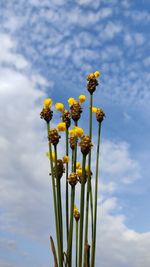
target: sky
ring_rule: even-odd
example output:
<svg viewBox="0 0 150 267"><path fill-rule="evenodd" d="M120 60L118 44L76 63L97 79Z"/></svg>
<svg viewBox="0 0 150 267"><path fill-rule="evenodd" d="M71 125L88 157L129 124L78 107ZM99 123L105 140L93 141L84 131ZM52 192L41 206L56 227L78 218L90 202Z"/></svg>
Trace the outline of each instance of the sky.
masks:
<svg viewBox="0 0 150 267"><path fill-rule="evenodd" d="M63 102L67 108L67 98L72 97L77 98L81 94L86 94L87 100L83 106L84 111L80 123L87 132L89 94L86 89L86 75L91 72L99 70L101 74L99 86L94 94L94 105L103 108L106 114L106 118L102 126L99 183L97 245L96 266L109 267L150 267L150 219L149 206L150 198L149 194L150 188L149 174L150 170L150 145L149 138L150 126L149 122L150 106L150 35L149 31L150 17L150 2L145 0L73 0L0 0L0 136L0 190L1 194L0 209L0 267L44 267L54 265L50 250L49 237L51 233L55 238L52 194L49 173L49 164L45 155L47 148L46 124L40 120L39 114L42 107L44 98L49 97L53 98L53 103ZM60 120L60 115L54 110L54 127ZM96 121L93 117L94 122L93 133L93 142L96 143ZM59 146L60 152L63 156L63 137ZM92 166L94 166L94 150Z"/></svg>

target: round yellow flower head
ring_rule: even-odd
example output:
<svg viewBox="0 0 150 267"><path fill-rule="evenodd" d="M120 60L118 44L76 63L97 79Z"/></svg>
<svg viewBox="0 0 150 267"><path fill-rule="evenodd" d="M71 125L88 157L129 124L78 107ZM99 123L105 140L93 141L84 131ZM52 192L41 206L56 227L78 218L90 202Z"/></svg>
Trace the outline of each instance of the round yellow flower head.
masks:
<svg viewBox="0 0 150 267"><path fill-rule="evenodd" d="M85 102L86 98L86 96L84 95L80 95L79 98L81 104Z"/></svg>
<svg viewBox="0 0 150 267"><path fill-rule="evenodd" d="M76 162L76 166L77 170L79 168L81 168L81 163L80 162Z"/></svg>
<svg viewBox="0 0 150 267"><path fill-rule="evenodd" d="M97 79L100 75L100 72L98 71L97 70L94 74Z"/></svg>
<svg viewBox="0 0 150 267"><path fill-rule="evenodd" d="M77 206L74 206L74 211L73 212L75 213L80 211L78 209Z"/></svg>
<svg viewBox="0 0 150 267"><path fill-rule="evenodd" d="M71 106L77 101L73 98L69 98L68 100L68 104Z"/></svg>
<svg viewBox="0 0 150 267"><path fill-rule="evenodd" d="M77 170L76 168L76 172L80 178L82 175L82 168L78 168Z"/></svg>
<svg viewBox="0 0 150 267"><path fill-rule="evenodd" d="M77 137L81 137L82 136L84 132L82 128L81 127L77 127L77 126L73 129L75 129L75 134Z"/></svg>
<svg viewBox="0 0 150 267"><path fill-rule="evenodd" d="M72 137L74 137L76 133L75 134L75 129L70 129L69 131L69 135Z"/></svg>
<svg viewBox="0 0 150 267"><path fill-rule="evenodd" d="M64 105L61 103L56 103L55 106L56 110L61 111L62 112L64 108Z"/></svg>
<svg viewBox="0 0 150 267"><path fill-rule="evenodd" d="M47 97L44 101L44 105L45 109L46 107L50 108L52 105L52 99L48 98Z"/></svg>
<svg viewBox="0 0 150 267"><path fill-rule="evenodd" d="M68 163L70 160L69 156L65 155L67 156L63 156L63 163Z"/></svg>
<svg viewBox="0 0 150 267"><path fill-rule="evenodd" d="M92 107L92 112L95 113L97 112L97 108L96 107Z"/></svg>
<svg viewBox="0 0 150 267"><path fill-rule="evenodd" d="M58 131L65 131L66 129L66 123L65 122L61 122L57 124L57 127Z"/></svg>
<svg viewBox="0 0 150 267"><path fill-rule="evenodd" d="M55 161L55 154L56 153L52 152L52 161ZM48 152L47 151L46 155L50 160L50 153Z"/></svg>

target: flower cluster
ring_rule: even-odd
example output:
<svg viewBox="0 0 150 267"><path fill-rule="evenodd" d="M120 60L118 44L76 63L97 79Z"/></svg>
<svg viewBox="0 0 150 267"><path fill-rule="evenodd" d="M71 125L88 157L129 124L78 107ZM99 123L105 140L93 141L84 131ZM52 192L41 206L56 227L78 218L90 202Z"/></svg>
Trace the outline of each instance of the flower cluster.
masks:
<svg viewBox="0 0 150 267"><path fill-rule="evenodd" d="M93 173L91 166L91 153L93 145L92 138L92 113L95 113L98 127L98 138L95 170L98 170L98 159L99 155L100 135L101 124L105 116L104 112L101 108L93 106L93 95L98 85L98 78L100 75L100 71L96 71L87 75L87 93L90 92L90 114L89 118L86 118L86 122L89 122L89 129L88 134L85 132L80 121L84 108L84 102L86 106L87 95L82 94L76 99L71 96L68 100L68 108L61 102L54 103L55 110L59 112L60 116L60 119L57 123L55 128L51 128L51 121L53 117L53 111L52 109L53 103L50 98L46 98L44 101L42 110L40 114L41 119L45 119L47 126L47 130L49 150L46 154L50 162L54 210L56 229L57 250L55 247L55 243L51 236L52 246L52 251L54 255L55 266L61 267L65 265L67 267L75 266L80 267L87 266L94 267L95 262L96 230L97 216L96 218L97 205L98 171L96 171L95 178L95 193L93 198L92 189L93 191L91 180ZM75 257L76 264L72 263L73 237L73 232L74 222L76 225L76 259ZM77 186L80 193L78 196L80 203L80 210L75 205L75 195ZM91 233L92 231L91 239L89 236L88 222L89 218L88 213L91 212L92 223ZM66 230L67 246L65 250L64 246L64 239L63 226L64 222L66 226ZM63 145L63 156L60 156L59 145L64 137L65 141ZM65 200L65 205L62 203L63 201L61 189L64 184L66 193ZM91 261L85 248L88 247L91 241ZM83 245L83 233L85 236L85 242ZM65 208L65 221L63 212ZM94 204L94 210L92 210L93 202ZM78 231L78 226L80 227L80 231ZM91 207L91 211L89 210L89 206ZM87 193L85 198L85 192ZM63 210L62 205L64 205Z"/></svg>

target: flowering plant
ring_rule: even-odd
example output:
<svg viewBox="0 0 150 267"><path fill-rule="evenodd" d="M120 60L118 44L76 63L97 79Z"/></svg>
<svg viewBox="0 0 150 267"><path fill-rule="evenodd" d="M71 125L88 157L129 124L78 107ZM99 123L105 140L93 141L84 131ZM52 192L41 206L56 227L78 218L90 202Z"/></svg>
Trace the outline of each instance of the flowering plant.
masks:
<svg viewBox="0 0 150 267"><path fill-rule="evenodd" d="M48 98L44 100L44 106L40 114L42 119L46 120L48 139L49 151L47 154L50 162L53 198L54 204L57 250L53 238L50 236L51 245L54 258L55 267L70 267L74 266L79 267L95 267L95 261L96 237L97 213L98 183L99 156L101 124L105 116L104 111L100 108L93 107L93 94L98 86L98 82L97 78L101 75L97 70L95 73L90 73L87 77L87 89L90 94L90 102L89 135L85 134L83 128L79 127L79 121L83 110L82 105L86 100L86 95L80 95L78 100L71 98L68 99L69 109L65 109L63 103L56 103L55 107L61 114L61 122L57 124L57 128L51 128L50 122L51 122L53 116L52 105L52 100ZM98 124L98 133L97 144L96 163L94 188L92 188L91 178L93 174L91 166L92 133L92 113L96 113L96 117ZM58 158L58 148L61 136L60 135L61 132L65 132L66 147L65 148L65 156L61 159ZM62 212L62 201L63 201L61 189L62 179L65 172L65 210L66 212L64 221ZM76 186L79 182L80 186L80 206L78 209L75 204L75 198ZM78 160L78 147L80 147L82 158L82 165ZM76 236L74 249L73 245L74 220L75 222L75 228ZM91 225L89 225L89 211L91 214ZM91 239L89 236L89 227L91 227ZM73 261L73 248L75 252L75 258ZM64 222L66 227L66 232L63 227ZM70 130L72 119L73 126ZM66 239L66 249L64 245ZM88 164L86 167L86 160ZM64 232L66 236L65 239Z"/></svg>

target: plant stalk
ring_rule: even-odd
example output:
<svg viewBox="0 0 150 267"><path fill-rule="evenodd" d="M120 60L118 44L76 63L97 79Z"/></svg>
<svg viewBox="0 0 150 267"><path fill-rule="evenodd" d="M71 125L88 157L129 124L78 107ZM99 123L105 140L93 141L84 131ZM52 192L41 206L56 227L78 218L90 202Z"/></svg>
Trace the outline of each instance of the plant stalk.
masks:
<svg viewBox="0 0 150 267"><path fill-rule="evenodd" d="M98 178L99 162L99 158L100 142L100 137L101 127L101 123L99 123L98 126L98 133L97 150L96 166L96 170L95 185L95 194L94 207L95 205L94 214L94 230L93 237L92 248L91 263L91 267L94 267L95 265L95 258L96 242L96 235L97 219L97 207L98 191Z"/></svg>
<svg viewBox="0 0 150 267"><path fill-rule="evenodd" d="M84 203L85 187L85 167L86 159L86 155L83 155L82 166L82 172L81 189L80 206L80 223L79 240L79 262L78 267L81 267L82 265L82 259L83 243L83 231L84 215Z"/></svg>
<svg viewBox="0 0 150 267"><path fill-rule="evenodd" d="M75 186L72 186L71 191L71 203L70 218L70 222L69 233L67 251L67 256L69 267L73 266L72 265L72 248L73 232L73 213L74 207L75 191Z"/></svg>
<svg viewBox="0 0 150 267"><path fill-rule="evenodd" d="M76 267L79 265L77 265L78 263L78 221L76 221Z"/></svg>
<svg viewBox="0 0 150 267"><path fill-rule="evenodd" d="M69 224L69 204L68 189L68 161L66 164L66 232L67 240L68 240ZM67 157L69 155L68 142L68 128L66 128L66 153Z"/></svg>

